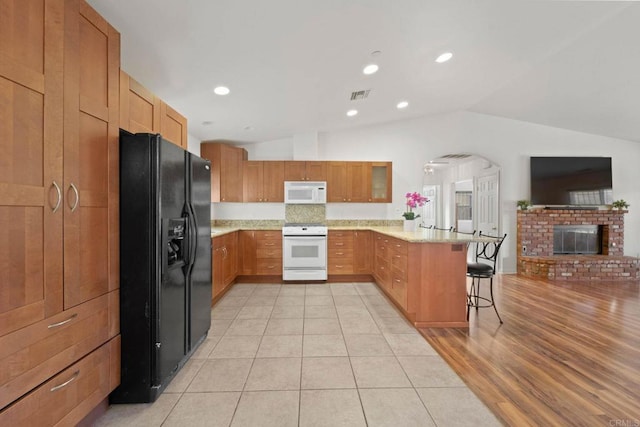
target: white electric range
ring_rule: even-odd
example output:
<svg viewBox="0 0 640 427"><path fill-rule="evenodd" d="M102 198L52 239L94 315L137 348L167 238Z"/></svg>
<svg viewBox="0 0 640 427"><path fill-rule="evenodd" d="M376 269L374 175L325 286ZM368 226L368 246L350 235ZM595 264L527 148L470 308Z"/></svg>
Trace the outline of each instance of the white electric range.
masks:
<svg viewBox="0 0 640 427"><path fill-rule="evenodd" d="M286 223L282 229L283 239L283 280L288 281L310 281L327 280L327 238L328 230L326 226L321 224L296 224Z"/></svg>

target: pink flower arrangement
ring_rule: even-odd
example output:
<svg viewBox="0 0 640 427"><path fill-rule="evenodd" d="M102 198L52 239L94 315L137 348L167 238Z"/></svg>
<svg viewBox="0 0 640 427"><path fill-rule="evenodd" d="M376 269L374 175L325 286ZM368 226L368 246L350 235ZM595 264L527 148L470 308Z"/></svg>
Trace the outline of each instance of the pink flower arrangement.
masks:
<svg viewBox="0 0 640 427"><path fill-rule="evenodd" d="M417 192L412 193L408 192L405 196L406 198L406 202L407 210L403 213L403 217L408 220L412 220L421 216L417 215L413 211L414 208L424 206L429 200L428 198L423 196Z"/></svg>

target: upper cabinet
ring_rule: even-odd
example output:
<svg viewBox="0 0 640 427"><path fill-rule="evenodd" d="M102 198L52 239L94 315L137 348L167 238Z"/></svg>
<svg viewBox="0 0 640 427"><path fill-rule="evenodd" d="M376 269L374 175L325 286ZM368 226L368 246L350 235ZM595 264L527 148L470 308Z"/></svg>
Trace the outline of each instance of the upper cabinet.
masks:
<svg viewBox="0 0 640 427"><path fill-rule="evenodd" d="M204 142L200 146L200 156L211 161L211 202L243 202L243 161L247 159L247 150L222 143Z"/></svg>
<svg viewBox="0 0 640 427"><path fill-rule="evenodd" d="M347 202L348 195L347 184L347 173L346 162L332 161L327 164L327 202Z"/></svg>
<svg viewBox="0 0 640 427"><path fill-rule="evenodd" d="M392 162L370 162L369 165L370 170L369 177L370 175L371 202L382 203L392 203Z"/></svg>
<svg viewBox="0 0 640 427"><path fill-rule="evenodd" d="M284 181L327 181L327 202L352 203L392 203L392 162L337 161L247 161L247 150L222 143L205 142L201 143L201 156L212 161L212 202L284 202Z"/></svg>
<svg viewBox="0 0 640 427"><path fill-rule="evenodd" d="M160 132L163 137L186 150L188 145L187 136L187 119L163 101L161 101L160 128Z"/></svg>
<svg viewBox="0 0 640 427"><path fill-rule="evenodd" d="M328 163L327 170L327 189L328 193L327 202L337 202L366 203L370 202L381 203L390 203L392 199L391 184L392 166L391 162L345 162L333 161Z"/></svg>
<svg viewBox="0 0 640 427"><path fill-rule="evenodd" d="M327 181L327 162L321 161L284 161L284 181Z"/></svg>
<svg viewBox="0 0 640 427"><path fill-rule="evenodd" d="M285 161L245 161L243 165L243 202L284 202L284 175Z"/></svg>
<svg viewBox="0 0 640 427"><path fill-rule="evenodd" d="M120 127L132 133L159 133L167 140L187 150L187 119L155 95L126 73L120 70Z"/></svg>
<svg viewBox="0 0 640 427"><path fill-rule="evenodd" d="M121 69L120 74L120 127L132 133L159 133L160 129L160 99L123 71Z"/></svg>

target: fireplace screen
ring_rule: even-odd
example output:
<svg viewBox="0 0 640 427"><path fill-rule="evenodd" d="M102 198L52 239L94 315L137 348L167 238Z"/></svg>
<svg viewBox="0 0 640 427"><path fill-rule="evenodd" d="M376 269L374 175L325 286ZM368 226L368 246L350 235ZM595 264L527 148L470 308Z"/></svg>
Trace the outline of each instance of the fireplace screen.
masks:
<svg viewBox="0 0 640 427"><path fill-rule="evenodd" d="M554 254L598 254L602 253L601 228L597 225L556 225L554 228Z"/></svg>

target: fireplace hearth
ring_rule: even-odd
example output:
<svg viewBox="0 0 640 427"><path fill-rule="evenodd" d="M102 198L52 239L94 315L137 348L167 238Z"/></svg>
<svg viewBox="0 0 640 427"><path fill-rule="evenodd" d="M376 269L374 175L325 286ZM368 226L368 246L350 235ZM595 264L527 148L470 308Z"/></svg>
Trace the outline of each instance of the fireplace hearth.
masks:
<svg viewBox="0 0 640 427"><path fill-rule="evenodd" d="M608 282L613 281L640 280L640 259L624 255L624 214L628 211L608 210L574 210L570 209L558 210L530 209L523 211L518 211L517 230L517 252L518 274L526 276L551 280L592 281Z"/></svg>

